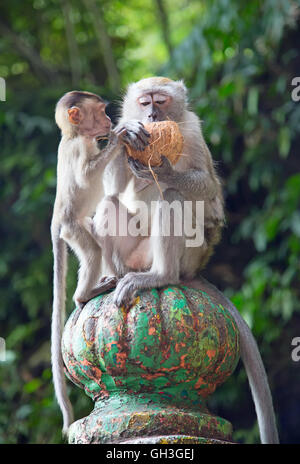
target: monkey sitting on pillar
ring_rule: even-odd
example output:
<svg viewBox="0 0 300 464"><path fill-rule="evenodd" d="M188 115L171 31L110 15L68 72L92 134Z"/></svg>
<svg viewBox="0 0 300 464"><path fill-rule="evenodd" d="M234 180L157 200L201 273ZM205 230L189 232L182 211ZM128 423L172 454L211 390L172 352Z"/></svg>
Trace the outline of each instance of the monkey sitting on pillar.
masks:
<svg viewBox="0 0 300 464"><path fill-rule="evenodd" d="M89 92L73 91L64 95L57 103L55 115L56 122L61 130L62 136L58 150L57 177L57 187L51 227L54 261L53 306L51 337L51 351L53 378L56 396L63 414L63 432L66 433L69 426L73 419L72 408L66 393L66 387L61 350L61 340L65 309L67 258L67 244L74 251L79 261L78 284L73 298L77 306L84 304L89 298L90 293L97 287L96 294L111 287L112 279L103 279L99 282L101 267L101 248L83 225L84 217L94 215L97 204L103 195L102 175L105 167L117 152L119 138L111 129L111 121L105 112L106 105L101 97ZM96 139L99 136L107 136L108 141L107 145L103 150L99 150Z"/></svg>
<svg viewBox="0 0 300 464"><path fill-rule="evenodd" d="M149 168L136 160L127 157L125 147L120 145L118 154L109 164L104 174L104 182L105 194L115 198L115 202L119 201L119 194L124 192L130 180L134 180L131 196L126 196L124 206L129 210L135 207L136 201L142 201L150 207L151 202L156 202L156 207L153 214L149 216L149 253L152 265L133 273L129 266L124 268L124 256L121 252L114 256L114 273L119 279L114 296L114 302L119 306L130 305L134 292L140 289L163 286L169 284L177 284L183 280L193 278L198 270L202 269L206 264L220 238L220 232L224 222L223 198L220 181L215 171L211 155L203 137L198 117L188 109L187 90L182 81L176 82L166 78L153 77L145 79L130 85L124 99L121 118L115 130L117 134L127 134L127 143L141 150L148 144L143 123L172 120L178 124L184 139L183 152L178 162L174 166L164 157L162 165L152 169L161 187L164 202L170 205L174 202L180 203L183 209L186 200L192 204L193 225L198 224L203 219L197 217L197 201L204 201L204 239L199 246L187 247L185 232L180 236L174 235L174 217L171 218L170 236L164 236L162 232L164 218L162 198ZM105 248L115 250L115 237L106 237ZM99 237L98 225L102 222L97 213L97 224L94 224L95 240ZM185 229L183 216L176 221L181 221L181 231ZM136 237L136 247L141 239ZM134 239L130 237L131 245ZM128 214L128 221L132 216ZM148 264L148 258L144 261ZM120 273L118 269L125 271Z"/></svg>

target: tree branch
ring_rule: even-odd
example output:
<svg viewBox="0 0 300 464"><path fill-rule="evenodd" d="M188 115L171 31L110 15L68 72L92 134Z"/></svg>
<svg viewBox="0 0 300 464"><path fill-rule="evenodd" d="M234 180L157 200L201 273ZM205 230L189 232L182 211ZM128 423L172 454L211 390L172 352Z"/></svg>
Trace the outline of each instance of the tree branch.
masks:
<svg viewBox="0 0 300 464"><path fill-rule="evenodd" d="M28 61L33 71L38 77L40 80L48 82L53 79L57 79L57 73L45 64L36 50L25 40L21 36L16 33L7 25L0 18L0 32L5 36L12 42L19 53L21 55Z"/></svg>
<svg viewBox="0 0 300 464"><path fill-rule="evenodd" d="M75 32L73 24L71 20L71 15L72 13L71 6L68 0L60 0L64 18L65 26L69 55L73 86L75 86L79 83L81 76L81 64L80 55L77 43L76 38Z"/></svg>
<svg viewBox="0 0 300 464"><path fill-rule="evenodd" d="M102 52L103 57L106 70L107 70L109 80L112 90L116 93L118 93L120 89L120 76L115 61L112 47L111 40L106 30L106 27L100 10L97 6L94 0L84 0L85 5L90 14L93 25L95 32L95 34Z"/></svg>
<svg viewBox="0 0 300 464"><path fill-rule="evenodd" d="M158 16L162 27L162 32L165 43L168 50L170 59L172 59L173 55L173 48L170 37L170 33L168 17L163 0L155 0L155 4L156 2Z"/></svg>

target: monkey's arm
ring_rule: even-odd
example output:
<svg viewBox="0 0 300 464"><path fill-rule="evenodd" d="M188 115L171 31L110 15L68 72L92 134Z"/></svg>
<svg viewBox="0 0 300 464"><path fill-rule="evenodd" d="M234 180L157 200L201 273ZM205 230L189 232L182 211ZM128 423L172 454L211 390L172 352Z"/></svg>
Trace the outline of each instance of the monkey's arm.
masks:
<svg viewBox="0 0 300 464"><path fill-rule="evenodd" d="M105 194L115 196L125 191L131 177L131 173L127 163L127 157L124 144L128 144L134 148L137 149L143 150L148 143L148 139L150 135L144 128L143 124L136 120L132 120L128 121L120 121L113 131L118 138L119 142L116 147L116 153L108 163L105 169L103 179Z"/></svg>
<svg viewBox="0 0 300 464"><path fill-rule="evenodd" d="M107 144L103 146L106 140L102 139L101 144L94 139L91 141L91 145L85 149L93 155L88 157L84 168L84 169L87 174L91 171L95 170L99 167L104 167L116 153L116 149L118 148L119 139L116 133L112 131L108 137Z"/></svg>
<svg viewBox="0 0 300 464"><path fill-rule="evenodd" d="M183 172L175 171L167 158L163 156L161 166L151 168L156 176L158 181L162 182L168 185L169 188L175 188L183 193L187 193L205 200L213 199L218 193L218 185L215 179L206 171L200 169L190 168ZM146 179L153 180L152 174L148 167L144 165L140 162L132 158L128 158L128 162L131 169L136 177Z"/></svg>
<svg viewBox="0 0 300 464"><path fill-rule="evenodd" d="M125 156L126 158L124 147L121 147L117 155L111 160L108 163L103 174L103 182L105 195L114 196L118 196L118 194L124 192L127 186L130 179L130 174L126 161Z"/></svg>

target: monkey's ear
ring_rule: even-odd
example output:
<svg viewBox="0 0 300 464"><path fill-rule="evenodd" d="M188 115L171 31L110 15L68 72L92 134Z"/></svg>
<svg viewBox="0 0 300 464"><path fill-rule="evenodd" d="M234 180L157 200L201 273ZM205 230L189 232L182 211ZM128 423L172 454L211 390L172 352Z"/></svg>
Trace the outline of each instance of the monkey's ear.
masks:
<svg viewBox="0 0 300 464"><path fill-rule="evenodd" d="M69 109L68 108L69 122L72 124L77 125L80 123L81 119L81 115L80 108L79 108L75 106Z"/></svg>
<svg viewBox="0 0 300 464"><path fill-rule="evenodd" d="M186 97L187 93L187 89L185 85L183 80L182 79L178 81L176 81L176 82L178 86L179 87L180 87Z"/></svg>

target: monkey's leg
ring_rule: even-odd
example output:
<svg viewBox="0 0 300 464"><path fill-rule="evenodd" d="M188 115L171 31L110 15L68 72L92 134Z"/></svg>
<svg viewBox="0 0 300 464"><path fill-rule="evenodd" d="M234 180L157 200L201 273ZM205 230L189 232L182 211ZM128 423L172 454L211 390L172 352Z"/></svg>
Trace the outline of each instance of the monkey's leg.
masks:
<svg viewBox="0 0 300 464"><path fill-rule="evenodd" d="M140 241L140 237L130 235L128 228L128 223L133 216L119 200L116 196L106 196L101 202L98 207L93 221L85 224L89 227L90 234L91 232L94 238L102 249L105 267L109 269L112 274L118 277L122 276L128 272L130 268L126 264L129 257L138 247Z"/></svg>
<svg viewBox="0 0 300 464"><path fill-rule="evenodd" d="M116 287L118 281L117 277L113 276L104 276L100 279L100 283L89 292L88 293L87 300L86 302L95 297L112 289ZM84 302L83 301L82 306Z"/></svg>
<svg viewBox="0 0 300 464"><path fill-rule="evenodd" d="M129 236L128 227L128 222L133 215L129 213L123 204L114 196L106 196L100 203L97 208L94 218L86 217L81 221L82 225L90 236L98 245L102 251L105 271L111 275L103 276L96 286L90 288L86 293L83 301L81 301L81 305L92 298L109 290L115 287L119 277L124 275L130 269L126 263L127 258L132 254L133 250L138 249L138 237Z"/></svg>
<svg viewBox="0 0 300 464"><path fill-rule="evenodd" d="M97 212L94 218L86 217L81 221L84 227L101 249L104 261L105 272L111 275L112 278L118 275L112 260L113 248L111 239L106 239L106 237L103 233L103 224L107 223L108 219L108 215L107 211L104 207L103 199L97 210ZM106 275L102 275L100 281L102 284L107 277ZM96 287L101 289L101 285ZM111 233L111 231L107 231L105 232Z"/></svg>
<svg viewBox="0 0 300 464"><path fill-rule="evenodd" d="M183 207L184 197L177 191L173 189L167 189L164 193L164 201L158 200L153 220L151 234L151 240L150 245L153 258L151 269L147 272L131 272L127 274L119 282L115 290L114 301L117 306L127 306L131 304L134 292L139 289L165 286L169 284L177 285L180 280L180 263L185 251L185 240L183 222ZM176 200L176 207L179 211L173 212L170 208L170 204ZM178 233L175 234L175 223Z"/></svg>
<svg viewBox="0 0 300 464"><path fill-rule="evenodd" d="M78 258L79 262L78 281L76 290L73 297L75 303L79 306L81 306L89 300L91 291L96 285L99 279L101 270L101 249L96 242L79 221L75 221L69 226L64 225L62 228L61 236L73 250Z"/></svg>

